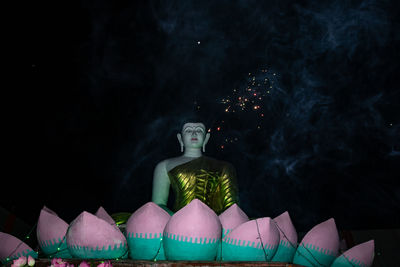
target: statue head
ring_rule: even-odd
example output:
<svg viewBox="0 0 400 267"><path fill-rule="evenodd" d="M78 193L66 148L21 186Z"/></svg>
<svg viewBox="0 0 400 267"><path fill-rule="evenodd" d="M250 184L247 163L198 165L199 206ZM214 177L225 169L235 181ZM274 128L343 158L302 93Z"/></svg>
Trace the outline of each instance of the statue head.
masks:
<svg viewBox="0 0 400 267"><path fill-rule="evenodd" d="M196 123L188 122L190 123L185 123L182 128L182 134L180 133L176 134L181 147L181 152L183 152L184 148L184 147L197 149L203 148L203 152L205 152L205 146L207 143L210 137L210 133L206 133L206 129L204 124L202 123Z"/></svg>

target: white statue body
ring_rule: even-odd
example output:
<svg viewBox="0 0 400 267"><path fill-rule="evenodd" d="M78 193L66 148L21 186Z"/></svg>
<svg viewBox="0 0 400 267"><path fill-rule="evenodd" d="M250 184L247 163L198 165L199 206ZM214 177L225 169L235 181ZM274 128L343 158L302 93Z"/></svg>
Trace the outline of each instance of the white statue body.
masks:
<svg viewBox="0 0 400 267"><path fill-rule="evenodd" d="M202 149L205 153L205 147L210 137L210 133L206 133L206 129L204 123L184 123L182 130L182 134L178 133L177 137L180 144L183 155L177 157L166 159L158 163L155 168L153 177L152 200L155 204L166 206L168 201L170 186L170 182L168 172L177 166L186 163L202 156Z"/></svg>

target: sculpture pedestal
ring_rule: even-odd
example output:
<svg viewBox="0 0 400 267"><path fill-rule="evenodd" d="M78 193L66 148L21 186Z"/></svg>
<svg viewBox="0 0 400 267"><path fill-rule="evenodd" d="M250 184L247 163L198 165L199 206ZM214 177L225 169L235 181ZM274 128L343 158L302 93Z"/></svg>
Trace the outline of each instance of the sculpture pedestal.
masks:
<svg viewBox="0 0 400 267"><path fill-rule="evenodd" d="M229 262L207 261L148 261L126 260L112 260L111 262L113 267L119 267L138 266L145 267L149 266L156 267L170 267L168 266L181 267L185 266L194 267L198 267L221 266L245 266L280 267L303 267L299 265L287 263L271 262ZM51 259L36 259L35 267L46 267L51 265ZM78 266L83 260L79 259L65 259L64 261L75 265L73 266ZM84 260L88 263L92 263L96 265L101 263L102 260Z"/></svg>

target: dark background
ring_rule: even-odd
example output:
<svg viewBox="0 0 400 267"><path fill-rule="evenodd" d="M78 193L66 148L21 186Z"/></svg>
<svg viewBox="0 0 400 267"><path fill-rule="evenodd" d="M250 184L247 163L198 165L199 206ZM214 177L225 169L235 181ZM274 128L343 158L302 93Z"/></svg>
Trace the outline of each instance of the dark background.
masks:
<svg viewBox="0 0 400 267"><path fill-rule="evenodd" d="M194 119L204 122L211 131L211 138L206 148L206 155L231 162L237 169L240 191L240 207L251 217L277 216L287 209L298 231L307 231L315 225L333 216L339 229L399 228L400 224L400 119L400 52L400 7L398 1L278 1L86 1L33 5L26 26L28 33L24 47L30 54L25 64L30 76L18 78L25 84L14 91L14 108L11 112L12 123L8 128L12 135L7 167L13 169L3 180L2 205L33 226L44 204L69 223L84 210L94 213L101 204L109 213L124 211L132 212L151 199L152 176L155 165L163 159L180 155L179 145L176 136L185 121ZM238 96L249 97L249 105L243 110L237 104ZM263 99L252 98L253 91ZM230 98L228 105L220 102ZM261 106L255 111L252 104Z"/></svg>

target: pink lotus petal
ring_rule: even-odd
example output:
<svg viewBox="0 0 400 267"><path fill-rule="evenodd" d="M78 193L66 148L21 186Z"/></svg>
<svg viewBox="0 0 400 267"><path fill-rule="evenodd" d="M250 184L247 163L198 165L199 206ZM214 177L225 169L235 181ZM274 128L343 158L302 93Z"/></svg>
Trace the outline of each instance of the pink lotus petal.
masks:
<svg viewBox="0 0 400 267"><path fill-rule="evenodd" d="M79 265L78 267L90 267L90 266L86 261L82 261Z"/></svg>
<svg viewBox="0 0 400 267"><path fill-rule="evenodd" d="M98 265L96 266L98 267L112 267L112 265L110 261L106 261L102 263Z"/></svg>
<svg viewBox="0 0 400 267"><path fill-rule="evenodd" d="M55 213L48 209L49 208L44 207L41 211L38 221L37 230L37 236L40 246L44 242L54 239L58 241L63 239L67 231L69 225L65 221L58 217Z"/></svg>
<svg viewBox="0 0 400 267"><path fill-rule="evenodd" d="M111 225L118 229L119 229L112 217L110 216L102 206L101 205L95 214L98 218L102 219L109 223Z"/></svg>
<svg viewBox="0 0 400 267"><path fill-rule="evenodd" d="M51 266L54 267L66 267L71 266L66 262L62 260L64 259L58 258L53 258L51 262Z"/></svg>
<svg viewBox="0 0 400 267"><path fill-rule="evenodd" d="M22 254L22 253L28 251L26 250L33 251L29 246L19 239L9 234L2 232L0 232L0 260L3 260L9 257L11 258L13 257L17 257L18 253Z"/></svg>
<svg viewBox="0 0 400 267"><path fill-rule="evenodd" d="M361 262L365 265L362 266L366 266L368 267L372 265L374 257L374 248L375 248L374 244L374 240L370 240L370 241L365 242L353 247L350 249L346 251L339 257L338 258L344 257L348 259L349 261L354 260ZM331 266L336 266L334 261L333 265Z"/></svg>
<svg viewBox="0 0 400 267"><path fill-rule="evenodd" d="M165 226L169 220L171 216L163 209L153 202L149 202L144 205L138 209L132 214L127 222L126 227L126 233L163 233Z"/></svg>
<svg viewBox="0 0 400 267"><path fill-rule="evenodd" d="M235 228L229 233L224 237L224 240L229 240L227 239L245 241L246 243L250 242L252 244L254 241L255 246L263 244L264 246L268 244L273 247L277 247L279 243L280 239L279 231L273 222L271 218L267 217L263 217L265 218L260 218L246 222L240 225Z"/></svg>
<svg viewBox="0 0 400 267"><path fill-rule="evenodd" d="M68 246L78 246L91 248L96 249L97 247L102 248L103 246L107 248L109 246L113 247L116 245L119 247L123 246L127 246L127 242L125 237L120 230L118 230L107 222L88 212L84 211L70 224L69 230L66 236Z"/></svg>
<svg viewBox="0 0 400 267"><path fill-rule="evenodd" d="M297 247L298 236L295 228L287 211L286 211L272 220L275 222L280 233L280 240L283 240L288 241L296 247Z"/></svg>
<svg viewBox="0 0 400 267"><path fill-rule="evenodd" d="M51 260L51 264L54 265L62 262L62 259L60 258L54 258Z"/></svg>
<svg viewBox="0 0 400 267"><path fill-rule="evenodd" d="M250 220L249 219L247 215L241 210L239 206L235 203L226 210L221 214L219 216L220 221L223 229L229 230L233 229L241 224L246 222Z"/></svg>
<svg viewBox="0 0 400 267"><path fill-rule="evenodd" d="M26 256L23 256L19 257L20 258L14 260L13 263L14 266L24 266L27 262L27 260Z"/></svg>
<svg viewBox="0 0 400 267"><path fill-rule="evenodd" d="M47 207L45 206L43 206L42 210L46 211L48 213L52 214L56 216L58 216L56 213Z"/></svg>
<svg viewBox="0 0 400 267"><path fill-rule="evenodd" d="M30 266L34 266L35 264L35 259L30 255L29 254L28 261L28 265Z"/></svg>
<svg viewBox="0 0 400 267"><path fill-rule="evenodd" d="M310 244L320 248L321 249L327 249L332 252L332 254L336 256L338 253L339 246L340 240L339 242L339 237L335 222L333 218L331 218L313 227L304 237L301 242L301 245L305 245Z"/></svg>
<svg viewBox="0 0 400 267"><path fill-rule="evenodd" d="M221 235L221 224L216 213L205 204L198 199L194 199L187 205L179 210L172 216L168 222L165 227L164 234L172 234L191 238L206 238L209 240L215 239L218 240Z"/></svg>

